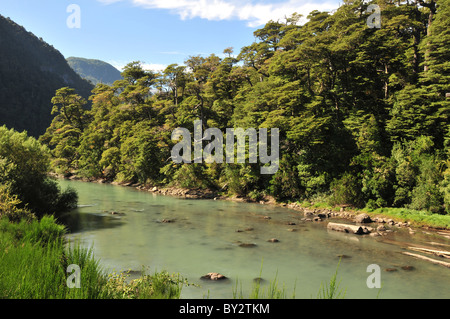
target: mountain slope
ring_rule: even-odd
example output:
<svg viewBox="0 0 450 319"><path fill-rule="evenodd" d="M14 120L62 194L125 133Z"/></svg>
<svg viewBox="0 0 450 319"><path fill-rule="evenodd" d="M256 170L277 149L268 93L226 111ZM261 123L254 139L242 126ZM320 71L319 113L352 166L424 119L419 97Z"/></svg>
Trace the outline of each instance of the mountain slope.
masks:
<svg viewBox="0 0 450 319"><path fill-rule="evenodd" d="M110 85L114 83L117 80L122 80L121 72L111 65L103 61L93 59L89 59L74 57L69 57L67 60L68 64L83 78L90 81L94 84L102 83Z"/></svg>
<svg viewBox="0 0 450 319"><path fill-rule="evenodd" d="M54 95L56 90L62 87L69 86L75 89L77 93L86 98L90 95L93 85L79 76L68 64L63 55L52 46L48 44L11 20L0 15L0 124L21 131L25 130L31 135L37 137L45 132L53 117L51 113L52 106L51 99Z"/></svg>

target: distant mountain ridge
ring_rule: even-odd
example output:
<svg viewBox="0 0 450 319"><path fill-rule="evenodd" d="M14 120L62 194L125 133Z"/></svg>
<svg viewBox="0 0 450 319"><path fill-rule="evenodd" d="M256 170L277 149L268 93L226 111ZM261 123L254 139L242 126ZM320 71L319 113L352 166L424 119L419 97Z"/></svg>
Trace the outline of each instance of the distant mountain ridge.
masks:
<svg viewBox="0 0 450 319"><path fill-rule="evenodd" d="M95 85L101 83L109 85L113 84L117 80L122 80L121 72L114 67L110 64L100 60L93 59L89 59L77 57L68 57L67 61L74 71L78 73L81 77L91 82Z"/></svg>
<svg viewBox="0 0 450 319"><path fill-rule="evenodd" d="M57 89L67 86L74 88L79 95L88 98L93 88L92 84L82 78L70 67L65 58L60 52L50 45L10 19L0 15L0 124L21 131L25 130L31 135L37 137L44 133L54 117L51 114L52 107L51 100Z"/></svg>

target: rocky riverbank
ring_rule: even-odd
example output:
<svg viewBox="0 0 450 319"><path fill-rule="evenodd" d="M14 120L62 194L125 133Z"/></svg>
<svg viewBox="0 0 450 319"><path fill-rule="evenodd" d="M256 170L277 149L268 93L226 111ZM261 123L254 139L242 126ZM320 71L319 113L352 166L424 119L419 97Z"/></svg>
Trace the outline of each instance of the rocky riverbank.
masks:
<svg viewBox="0 0 450 319"><path fill-rule="evenodd" d="M351 222L367 224L372 223L378 223L380 227L375 227L375 231L371 231L372 236L382 235L392 231L387 228L391 226L408 229L412 235L415 231L409 221L401 221L381 216L370 217L368 214L354 210L349 207L341 207L337 210L316 208L316 209L307 208L303 207L297 203L277 203L273 197L267 196L263 200L256 201L246 197L236 196L223 196L211 190L206 189L188 189L173 187L160 187L154 186L148 187L137 184L122 184L125 186L134 187L140 190L147 191L163 195L173 196L190 199L203 199L226 200L245 202L251 202L258 203L262 205L275 205L292 209L304 214L303 221L320 222L330 218L340 218Z"/></svg>
<svg viewBox="0 0 450 319"><path fill-rule="evenodd" d="M435 229L423 226L419 228L406 220L395 219L371 213L371 214L355 210L348 206L343 206L332 208L317 208L305 207L298 203L277 203L274 198L267 196L260 200L256 201L249 198L236 196L224 196L217 192L206 189L188 189L176 187L165 187L128 183L120 183L103 180L85 180L73 176L65 179L80 180L86 182L105 183L133 188L144 192L187 199L229 200L243 202L252 202L261 205L272 205L286 208L291 211L287 214L293 214L303 223L311 223L322 224L326 230L334 232L343 232L353 236L364 236L377 237L381 240L399 246L403 253L448 267L450 263L440 259L449 258L450 254L447 247L450 247L450 231ZM421 242L421 248L420 255L415 252L407 238L396 236L400 229L402 234L419 234L428 233L434 236L438 233L441 238L430 237ZM430 258L423 255L424 253L439 254L437 258ZM239 243L239 247L255 247L244 243ZM279 242L275 237L267 241L274 243ZM162 220L161 223L171 223L171 220ZM435 249L434 245L439 245L444 249ZM287 225L297 225L298 221L294 222ZM269 220L271 216L260 216ZM287 230L296 231L295 227ZM405 250L413 250L409 252Z"/></svg>
<svg viewBox="0 0 450 319"><path fill-rule="evenodd" d="M227 200L258 203L262 205L274 205L291 209L304 214L303 221L320 222L330 218L340 218L350 222L361 223L378 223L380 227L375 227L375 231L366 232L366 234L371 233L372 236L384 235L389 232L391 227L404 228L408 229L411 235L417 232L411 222L404 220L395 219L384 216L370 216L366 213L351 208L351 207L343 205L337 208L332 209L326 208L312 208L304 207L297 203L280 203L270 196L266 196L262 199L257 201L241 196L223 196L218 192L208 189L201 189L199 188L189 189L177 187L166 187L147 185L136 183L123 183L113 182L103 179L91 180L80 178L75 175L67 177L53 175L59 178L63 178L73 180L78 180L86 182L107 183L109 184L135 188L139 190L167 196L173 196L188 199L202 199ZM441 231L441 229L436 229L429 226L424 226L423 228L430 230ZM443 236L450 239L450 232L444 230ZM362 215L366 216L364 220L360 220Z"/></svg>

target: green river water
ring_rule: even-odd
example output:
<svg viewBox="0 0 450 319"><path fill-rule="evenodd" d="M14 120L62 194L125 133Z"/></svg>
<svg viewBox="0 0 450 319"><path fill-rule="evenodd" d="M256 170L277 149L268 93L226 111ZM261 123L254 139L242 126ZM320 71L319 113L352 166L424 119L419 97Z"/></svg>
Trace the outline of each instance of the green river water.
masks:
<svg viewBox="0 0 450 319"><path fill-rule="evenodd" d="M141 270L143 266L151 272L165 270L171 273L179 273L190 282L199 286L183 287L182 298L232 298L237 284L247 298L255 278L261 276L267 283L277 278L279 288L284 286L289 298L295 292L295 298L316 298L322 283L327 283L336 271L341 255L346 255L341 260L338 271L338 279L348 298L411 299L450 298L450 269L402 254L408 245L433 242L443 244L437 247L449 249L450 240L432 233L419 230L413 236L405 229L399 229L387 236L379 237L361 236L328 231L326 227L327 222L301 222L303 214L289 209L258 204L227 201L181 199L113 185L60 180L62 188L70 186L77 190L79 197L79 207L69 215L70 229L69 239L80 241L84 247L92 247L103 268L107 271ZM373 264L380 265L382 289L368 288L367 279L373 272L367 272L367 267ZM227 281L208 282L199 278L210 272L218 272L228 277ZM241 247L238 243L253 243L255 247ZM414 270L403 270L402 266L412 266ZM162 223L162 219L171 219L172 223ZM279 242L267 242L272 238L277 238ZM296 225L286 225L292 221ZM389 267L396 271L386 271ZM272 219L263 219L268 215ZM121 214L112 215L113 211Z"/></svg>

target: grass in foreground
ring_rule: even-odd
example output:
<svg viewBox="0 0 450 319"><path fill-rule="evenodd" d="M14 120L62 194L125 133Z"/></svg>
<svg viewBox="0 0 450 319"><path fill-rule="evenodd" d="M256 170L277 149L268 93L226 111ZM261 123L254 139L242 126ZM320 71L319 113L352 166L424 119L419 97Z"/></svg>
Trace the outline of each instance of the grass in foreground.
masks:
<svg viewBox="0 0 450 319"><path fill-rule="evenodd" d="M280 286L276 275L274 280L270 281L266 288L262 287L261 280L256 280L253 284L252 289L249 295L248 299L287 299L288 297L285 285ZM339 287L341 282L337 282L338 271L341 260L340 259L335 273L330 279L329 283L322 283L322 284L317 295L317 299L341 299L345 298L346 291ZM241 285L237 279L234 289L233 287L233 299L241 299L245 298L243 293ZM295 299L296 293L296 282L295 282L292 294L290 298ZM259 279L262 273L262 265L261 267ZM238 285L240 286L238 291Z"/></svg>
<svg viewBox="0 0 450 319"><path fill-rule="evenodd" d="M0 277L0 299L176 299L180 298L182 287L190 284L178 274L170 274L164 271L148 275L144 270L140 278L133 280L129 280L129 273L125 272L104 274L91 249L82 248L78 244L68 245L64 239L65 230L64 226L58 225L53 217L46 216L40 220L22 221L18 223L10 222L8 218L0 218L0 258L1 262ZM280 287L277 277L266 286L261 285L261 281L256 281L253 285L249 299L288 299L285 285ZM342 293L336 280L337 274L337 269L329 284L321 287L317 298L336 298L343 297ZM71 274L67 272L69 265L78 265L80 269L80 288L69 288L68 282ZM233 291L233 299L244 298L242 286L238 292L238 280ZM291 298L295 298L295 288Z"/></svg>
<svg viewBox="0 0 450 319"><path fill-rule="evenodd" d="M317 297L319 299L341 299L345 298L346 291L339 288L340 282L341 281L337 282L337 276L339 267L341 260L342 259L340 259L335 273L330 280L331 281L327 284L322 284Z"/></svg>
<svg viewBox="0 0 450 319"><path fill-rule="evenodd" d="M152 299L179 298L182 286L187 283L178 275L171 275L166 272L155 273L151 275L144 274L138 279L127 283L125 274L113 275L104 275L91 249L82 248L78 245L68 246L64 240L65 228L57 223L53 217L44 217L39 221L35 220L13 223L7 218L0 219L0 258L1 262L0 279L0 299L130 299L139 298ZM69 288L67 268L73 264L78 265L81 270L81 288Z"/></svg>

